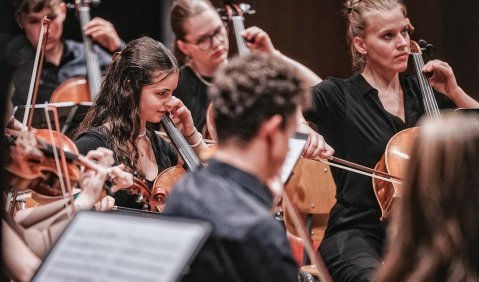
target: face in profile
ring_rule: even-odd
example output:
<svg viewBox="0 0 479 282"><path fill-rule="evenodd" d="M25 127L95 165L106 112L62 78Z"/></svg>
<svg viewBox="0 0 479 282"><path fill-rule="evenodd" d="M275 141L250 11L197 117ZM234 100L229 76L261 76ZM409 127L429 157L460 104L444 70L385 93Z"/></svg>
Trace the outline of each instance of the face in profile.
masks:
<svg viewBox="0 0 479 282"><path fill-rule="evenodd" d="M179 77L179 72L174 72L166 75L164 72L156 72L153 77L153 83L142 87L140 102L140 118L144 121L156 123L160 121L167 110L165 104L171 99L173 91L176 89Z"/></svg>

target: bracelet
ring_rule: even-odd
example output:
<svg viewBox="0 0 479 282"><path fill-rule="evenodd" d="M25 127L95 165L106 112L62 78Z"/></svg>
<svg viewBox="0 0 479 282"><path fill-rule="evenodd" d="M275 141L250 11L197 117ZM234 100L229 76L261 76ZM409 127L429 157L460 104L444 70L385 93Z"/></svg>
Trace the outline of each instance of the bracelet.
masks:
<svg viewBox="0 0 479 282"><path fill-rule="evenodd" d="M190 135L184 137L187 139L187 140L194 136L195 135L197 131L196 126L194 130L194 132Z"/></svg>
<svg viewBox="0 0 479 282"><path fill-rule="evenodd" d="M199 133L200 137L198 142L194 144L190 144L191 148L195 148L199 146L201 143L203 139L203 137L201 133Z"/></svg>

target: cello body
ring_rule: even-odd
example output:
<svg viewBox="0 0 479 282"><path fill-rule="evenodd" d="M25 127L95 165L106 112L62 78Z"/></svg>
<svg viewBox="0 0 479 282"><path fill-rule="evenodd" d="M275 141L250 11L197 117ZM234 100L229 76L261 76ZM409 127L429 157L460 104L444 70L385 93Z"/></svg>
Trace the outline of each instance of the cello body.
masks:
<svg viewBox="0 0 479 282"><path fill-rule="evenodd" d="M379 162L376 164L375 169L398 177L404 179L407 173L408 162L410 158L411 150L418 135L419 131L419 127L413 127L401 131L394 135L390 140L387 145L385 152ZM373 189L382 213L381 220L387 219L390 215L392 204L395 198L401 197L402 193L402 184L386 181L376 178L372 178L373 184Z"/></svg>

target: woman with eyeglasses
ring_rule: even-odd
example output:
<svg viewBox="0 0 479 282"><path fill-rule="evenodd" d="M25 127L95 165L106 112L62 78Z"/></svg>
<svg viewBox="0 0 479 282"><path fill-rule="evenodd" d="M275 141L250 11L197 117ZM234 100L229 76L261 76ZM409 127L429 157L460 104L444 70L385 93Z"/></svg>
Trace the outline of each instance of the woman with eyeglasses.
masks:
<svg viewBox="0 0 479 282"><path fill-rule="evenodd" d="M201 130L205 127L207 109L209 102L207 96L207 89L212 83L212 78L219 67L227 63L229 44L227 30L219 15L209 0L178 0L173 3L170 17L172 29L176 37L175 46L175 55L182 66L178 86L173 95L179 98L191 112L195 127ZM257 27L249 27L242 34L245 39L250 50L254 52L262 52L280 57L296 68L303 77L307 87L315 85L321 81L319 77L306 67L280 53L273 45L267 33ZM305 157L314 157L324 153L329 154L333 151L324 141L322 136L313 131L307 124L299 113L298 129L310 133L309 142L304 154Z"/></svg>

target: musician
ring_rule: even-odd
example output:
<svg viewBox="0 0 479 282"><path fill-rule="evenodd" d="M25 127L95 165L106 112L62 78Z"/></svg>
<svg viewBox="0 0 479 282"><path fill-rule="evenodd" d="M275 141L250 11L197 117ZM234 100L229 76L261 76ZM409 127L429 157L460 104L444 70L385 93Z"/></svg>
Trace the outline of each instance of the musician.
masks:
<svg viewBox="0 0 479 282"><path fill-rule="evenodd" d="M253 54L235 58L221 68L215 75L214 83L209 89L210 98L214 99L215 120L218 132L218 149L215 156L204 169L186 175L174 189L166 205L166 214L210 221L214 227L213 233L192 265L189 273L184 277L184 281L297 281L298 268L290 252L284 229L272 216L273 196L266 183L279 173L288 150L288 140L296 130L297 118L296 112L311 95L305 89L304 82L297 73L278 57L264 54Z"/></svg>
<svg viewBox="0 0 479 282"><path fill-rule="evenodd" d="M154 130L150 129L148 123L159 123L165 113L169 112L172 118L193 149L197 153L206 148L202 136L194 126L190 111L184 105L180 100L172 95L178 83L179 73L179 68L175 57L163 44L148 37L143 37L129 42L124 50L116 55L106 73L102 87L95 101L95 106L91 108L79 128L79 134L75 142L80 152L84 154L93 149L104 147L111 149L114 153L115 162L126 166L127 170L134 173L148 184L151 188L156 177L164 170L178 163L177 153L172 145L157 135ZM142 209L142 205L136 201L136 197L125 191L119 191L114 195L117 205L121 206Z"/></svg>
<svg viewBox="0 0 479 282"><path fill-rule="evenodd" d="M391 227L388 231L389 237L388 251L385 258L385 264L380 270L377 277L379 281L479 281L478 257L479 246L478 242L479 230L476 223L479 216L477 207L479 203L478 190L470 188L479 186L479 177L477 173L479 161L479 117L455 113L451 113L438 120L424 121L412 153L408 177L399 204L393 212Z"/></svg>
<svg viewBox="0 0 479 282"><path fill-rule="evenodd" d="M41 262L41 260L52 246L67 225L71 217L67 213L72 209L70 199L57 201L34 209L29 216L19 220L15 217L15 222L10 216L3 213L2 220L2 247L6 274L16 281L29 281ZM102 198L102 194L104 183L109 171L119 176L118 188L125 187L132 184L131 175L127 179L125 174L119 167L111 168L113 161L112 152L104 148L100 148L97 150L89 152L85 159L90 160L90 167L85 169L79 184L82 189L82 191L74 201L76 211L92 209L97 201ZM108 205L107 201L103 201L99 202L104 205Z"/></svg>
<svg viewBox="0 0 479 282"><path fill-rule="evenodd" d="M373 168L381 157L390 138L396 133L406 128L414 126L425 111L422 102L418 83L414 77L399 75L407 69L410 40L409 34L410 25L406 15L406 8L401 0L350 0L345 3L345 14L348 24L347 35L350 41L353 65L358 72L348 79L329 78L313 88L313 98L314 114L309 118L318 125L318 129L336 150L336 156ZM337 186L336 203L332 208L325 236L320 246L320 251L335 281L365 281L370 279L373 272L382 261L385 223L380 222L381 213L373 192L371 179L355 173L332 168L332 172ZM458 85L451 67L447 63L437 60L432 60L421 70L432 74L428 81L437 92L434 93L439 108L462 107L479 107L479 104L466 94Z"/></svg>
<svg viewBox="0 0 479 282"><path fill-rule="evenodd" d="M66 17L66 4L61 0L16 0L15 5L15 16L18 24L26 33L14 39L7 48L7 57L10 65L14 67L12 82L12 101L15 106L26 104L37 44L39 39L39 33L43 17L48 16L51 20L49 34L45 53L45 57L40 82L37 103L43 103L48 101L52 93L61 83L70 78L87 75L85 52L82 43L71 40L64 40L63 35L63 24ZM89 36L102 47L94 46L94 50L97 55L100 68L104 70L111 60L111 54L121 49L122 43L113 25L109 22L100 18L93 18L84 28L85 35Z"/></svg>
<svg viewBox="0 0 479 282"><path fill-rule="evenodd" d="M175 45L175 54L180 62L185 64L181 67L181 74L178 87L173 94L182 100L191 112L196 127L200 130L204 128L207 108L210 101L207 97L207 89L212 83L212 77L219 67L227 63L229 44L226 28L219 15L209 0L178 0L173 3L171 11L171 26L176 38ZM273 45L267 33L257 27L250 27L244 31L242 35L247 42L248 48L254 52L259 52L277 56L289 63L291 67L296 68L304 78L308 86L314 86L322 80L309 69L279 52ZM310 139L304 155L310 158L332 149L325 143L323 138L309 127L298 110L298 125L301 130L310 134Z"/></svg>

